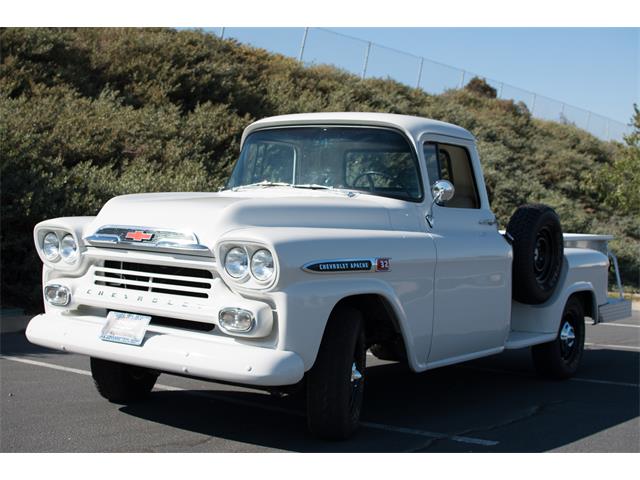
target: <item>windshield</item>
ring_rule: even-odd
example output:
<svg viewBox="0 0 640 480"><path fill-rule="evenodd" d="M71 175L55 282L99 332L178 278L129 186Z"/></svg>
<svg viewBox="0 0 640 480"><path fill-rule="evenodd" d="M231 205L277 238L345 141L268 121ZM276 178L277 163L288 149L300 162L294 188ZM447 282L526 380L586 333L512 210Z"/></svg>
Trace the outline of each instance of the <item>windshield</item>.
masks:
<svg viewBox="0 0 640 480"><path fill-rule="evenodd" d="M306 188L331 188L364 191L372 194L417 201L423 198L417 160L407 140L399 133L391 129L365 127L290 127L259 130L249 135L244 143L239 159L227 184L227 188L236 188L246 186L288 186Z"/></svg>

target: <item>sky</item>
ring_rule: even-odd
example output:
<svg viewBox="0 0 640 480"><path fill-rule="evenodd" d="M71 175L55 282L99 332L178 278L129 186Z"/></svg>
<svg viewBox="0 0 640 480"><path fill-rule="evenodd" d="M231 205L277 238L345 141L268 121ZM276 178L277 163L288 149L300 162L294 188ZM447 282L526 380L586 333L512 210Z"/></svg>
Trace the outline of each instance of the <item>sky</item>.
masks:
<svg viewBox="0 0 640 480"><path fill-rule="evenodd" d="M363 27L359 28L333 28L329 30L453 66L498 81L492 84L497 88L504 82L503 95L526 101L530 108L534 100L528 91L578 107L623 123L629 123L633 112L633 103L640 103L640 28L379 28ZM334 35L324 30L311 29L308 34L303 59L307 63L332 63L358 74L362 72L367 43ZM305 28L225 28L224 36L284 54L298 57ZM419 59L374 46L369 51L367 76L389 76L414 86L418 80ZM460 83L461 72L426 61L421 77L421 87L435 91ZM553 116L561 104L537 96L535 106L539 116ZM601 119L594 115L587 119L585 113L567 107L566 113L574 116L576 123L590 122L593 130ZM220 27L213 27L212 32L220 33ZM467 72L465 81L472 77Z"/></svg>

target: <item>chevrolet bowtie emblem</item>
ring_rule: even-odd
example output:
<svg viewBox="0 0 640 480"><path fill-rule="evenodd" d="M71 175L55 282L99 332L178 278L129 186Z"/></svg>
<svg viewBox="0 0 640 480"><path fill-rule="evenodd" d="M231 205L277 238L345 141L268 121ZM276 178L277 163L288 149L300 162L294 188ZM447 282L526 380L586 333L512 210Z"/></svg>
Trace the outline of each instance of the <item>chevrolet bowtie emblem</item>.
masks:
<svg viewBox="0 0 640 480"><path fill-rule="evenodd" d="M148 241L152 239L154 235L153 233L146 233L142 231L128 231L124 239L136 241L137 242Z"/></svg>

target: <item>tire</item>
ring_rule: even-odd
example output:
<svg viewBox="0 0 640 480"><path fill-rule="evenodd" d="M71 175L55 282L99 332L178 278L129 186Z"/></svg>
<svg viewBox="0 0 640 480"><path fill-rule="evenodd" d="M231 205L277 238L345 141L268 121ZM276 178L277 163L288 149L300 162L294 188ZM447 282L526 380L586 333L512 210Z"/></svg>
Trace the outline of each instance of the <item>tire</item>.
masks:
<svg viewBox="0 0 640 480"><path fill-rule="evenodd" d="M564 249L564 242L559 217L553 209L545 205L523 205L518 208L509 221L507 228L507 237L511 240L513 248L512 295L516 301L526 304L540 304L545 302L552 296L559 281L562 269Z"/></svg>
<svg viewBox="0 0 640 480"><path fill-rule="evenodd" d="M564 309L557 337L554 341L532 347L532 359L537 372L544 377L556 379L565 379L574 375L578 369L584 349L585 334L584 311L583 305L578 298L574 296L569 299Z"/></svg>
<svg viewBox="0 0 640 480"><path fill-rule="evenodd" d="M362 317L358 310L351 308L342 308L332 314L327 324L316 360L307 377L307 422L310 432L319 438L336 440L349 438L357 428L362 407L366 362L366 349Z"/></svg>
<svg viewBox="0 0 640 480"><path fill-rule="evenodd" d="M101 396L114 403L125 404L141 400L148 396L154 386L159 374L148 369L91 357L90 361L92 376L96 387Z"/></svg>

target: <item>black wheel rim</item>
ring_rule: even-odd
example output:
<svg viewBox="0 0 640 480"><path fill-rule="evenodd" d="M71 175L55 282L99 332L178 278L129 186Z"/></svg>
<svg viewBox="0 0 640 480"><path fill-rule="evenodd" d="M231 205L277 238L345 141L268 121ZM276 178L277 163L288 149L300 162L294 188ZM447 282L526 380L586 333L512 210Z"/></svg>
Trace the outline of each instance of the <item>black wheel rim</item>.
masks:
<svg viewBox="0 0 640 480"><path fill-rule="evenodd" d="M538 284L545 285L553 275L554 267L553 259L555 251L555 241L549 227L543 227L537 234L534 247L533 264L535 277Z"/></svg>

